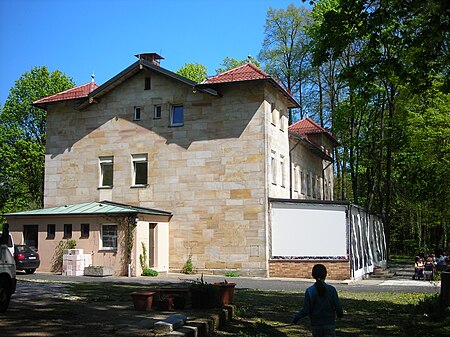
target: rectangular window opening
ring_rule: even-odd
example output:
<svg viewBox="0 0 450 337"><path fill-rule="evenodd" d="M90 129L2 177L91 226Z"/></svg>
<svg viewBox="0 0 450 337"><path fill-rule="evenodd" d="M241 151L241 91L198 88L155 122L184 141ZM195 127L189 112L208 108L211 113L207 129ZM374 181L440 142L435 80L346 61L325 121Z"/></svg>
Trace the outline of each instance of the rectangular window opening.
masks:
<svg viewBox="0 0 450 337"><path fill-rule="evenodd" d="M54 239L55 237L56 229L56 225L54 224L47 224L47 237L45 238L50 239Z"/></svg>
<svg viewBox="0 0 450 337"><path fill-rule="evenodd" d="M142 154L140 155L134 155L132 156L133 168L133 186L146 186L148 182L148 159L146 154Z"/></svg>
<svg viewBox="0 0 450 337"><path fill-rule="evenodd" d="M153 119L161 119L161 113L162 109L161 105L156 105L155 104L154 109Z"/></svg>
<svg viewBox="0 0 450 337"><path fill-rule="evenodd" d="M134 115L133 119L136 121L142 120L141 119L141 107L136 106L135 108L134 106Z"/></svg>
<svg viewBox="0 0 450 337"><path fill-rule="evenodd" d="M117 248L117 225L111 224L103 224L101 230L101 250L116 250Z"/></svg>
<svg viewBox="0 0 450 337"><path fill-rule="evenodd" d="M144 90L151 90L151 77L145 77L145 81Z"/></svg>
<svg viewBox="0 0 450 337"><path fill-rule="evenodd" d="M100 157L99 159L100 171L100 176L99 187L104 188L112 188L113 186L113 159L112 155L107 157Z"/></svg>
<svg viewBox="0 0 450 337"><path fill-rule="evenodd" d="M184 125L184 109L183 105L173 105L171 109L170 120L170 126L180 126Z"/></svg>
<svg viewBox="0 0 450 337"><path fill-rule="evenodd" d="M81 238L89 238L90 230L90 225L86 223L82 224L81 225Z"/></svg>
<svg viewBox="0 0 450 337"><path fill-rule="evenodd" d="M276 158L276 153L275 151L271 151L271 158L270 167L272 184L276 185L277 183L277 171Z"/></svg>
<svg viewBox="0 0 450 337"><path fill-rule="evenodd" d="M69 239L72 238L72 224L64 224L64 234L63 238L65 239Z"/></svg>

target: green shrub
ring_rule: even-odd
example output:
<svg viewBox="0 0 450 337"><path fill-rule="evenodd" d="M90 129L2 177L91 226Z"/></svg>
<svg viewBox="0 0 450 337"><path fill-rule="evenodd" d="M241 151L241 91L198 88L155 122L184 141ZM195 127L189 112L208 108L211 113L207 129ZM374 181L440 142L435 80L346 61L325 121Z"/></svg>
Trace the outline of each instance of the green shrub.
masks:
<svg viewBox="0 0 450 337"><path fill-rule="evenodd" d="M240 275L238 273L234 272L228 272L224 275L227 277L239 277Z"/></svg>
<svg viewBox="0 0 450 337"><path fill-rule="evenodd" d="M193 272L193 263L190 255L187 260L181 271L182 273L187 274L192 274Z"/></svg>
<svg viewBox="0 0 450 337"><path fill-rule="evenodd" d="M143 271L146 269L148 269L148 265L147 252L145 244L142 242L141 241L142 249L142 254L139 255L139 260L141 268L142 272Z"/></svg>
<svg viewBox="0 0 450 337"><path fill-rule="evenodd" d="M142 273L142 276L151 276L153 277L158 276L158 272L157 271L150 268L145 268Z"/></svg>
<svg viewBox="0 0 450 337"><path fill-rule="evenodd" d="M63 262L63 258L64 250L77 248L76 247L76 240L72 239L68 239L66 240L62 240L60 241L55 249L55 252L52 259L52 272L62 272Z"/></svg>

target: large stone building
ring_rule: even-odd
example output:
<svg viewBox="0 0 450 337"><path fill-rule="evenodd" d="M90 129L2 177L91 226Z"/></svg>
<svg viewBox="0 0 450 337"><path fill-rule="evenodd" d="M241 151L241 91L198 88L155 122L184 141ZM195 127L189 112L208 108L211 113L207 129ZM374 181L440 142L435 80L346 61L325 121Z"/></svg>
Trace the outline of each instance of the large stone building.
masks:
<svg viewBox="0 0 450 337"><path fill-rule="evenodd" d="M250 63L209 78L199 85L160 66L158 54L140 54L137 61L101 86L89 83L37 101L33 105L47 110L47 137L45 167L45 209L7 215L16 242L32 243L39 248L43 262L41 270L50 270L52 255L59 241L68 237L76 239L78 247L92 254L93 263L112 266L116 274L123 273L124 259L120 222L132 214L136 226L131 261L132 274L140 274L139 258L142 243L150 249L151 265L161 271L180 271L190 256L196 271L215 273L236 270L242 275L269 276L270 246L270 198L333 200L333 149L338 143L330 133L309 119L288 126L288 109L299 107L298 103L278 81ZM108 212L100 211L104 199L120 209ZM107 245L112 238L120 243Z"/></svg>

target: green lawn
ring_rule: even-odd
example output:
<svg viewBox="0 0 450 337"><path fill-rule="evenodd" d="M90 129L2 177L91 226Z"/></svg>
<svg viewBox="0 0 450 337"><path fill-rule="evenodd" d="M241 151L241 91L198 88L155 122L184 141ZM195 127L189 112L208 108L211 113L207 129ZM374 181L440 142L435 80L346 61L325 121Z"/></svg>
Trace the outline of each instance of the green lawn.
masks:
<svg viewBox="0 0 450 337"><path fill-rule="evenodd" d="M338 336L358 337L371 336L383 337L387 336L426 337L450 336L450 317L443 319L436 317L437 307L437 295L402 293L360 293L338 292L345 311L345 318L337 322ZM291 321L294 314L303 303L303 292L273 291L245 290L236 290L234 301L237 308L235 318L232 322L223 328L223 335L252 336L256 337L285 336L311 336L308 318L304 318L296 325L288 325ZM72 283L68 286L72 294L78 297L80 301L91 302L130 301L130 293L140 289L148 289L148 286L141 286L121 284Z"/></svg>

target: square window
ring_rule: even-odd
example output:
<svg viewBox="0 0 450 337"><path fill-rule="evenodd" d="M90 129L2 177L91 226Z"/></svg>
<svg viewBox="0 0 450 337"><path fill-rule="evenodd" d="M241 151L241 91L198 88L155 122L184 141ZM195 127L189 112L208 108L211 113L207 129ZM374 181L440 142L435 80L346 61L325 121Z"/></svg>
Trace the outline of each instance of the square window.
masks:
<svg viewBox="0 0 450 337"><path fill-rule="evenodd" d="M145 81L144 90L150 90L151 88L151 77L145 77Z"/></svg>
<svg viewBox="0 0 450 337"><path fill-rule="evenodd" d="M101 232L101 245L100 249L103 250L116 250L117 248L117 225L111 224L104 224L106 225L102 225Z"/></svg>
<svg viewBox="0 0 450 337"><path fill-rule="evenodd" d="M47 239L53 239L55 238L56 228L55 224L47 224Z"/></svg>
<svg viewBox="0 0 450 337"><path fill-rule="evenodd" d="M133 168L133 186L143 186L147 185L148 167L148 161L146 153L141 155L134 155L132 156Z"/></svg>
<svg viewBox="0 0 450 337"><path fill-rule="evenodd" d="M171 110L170 119L170 126L180 126L184 125L184 109L183 105L173 105Z"/></svg>
<svg viewBox="0 0 450 337"><path fill-rule="evenodd" d="M64 224L64 234L63 238L66 239L72 238L72 224Z"/></svg>
<svg viewBox="0 0 450 337"><path fill-rule="evenodd" d="M141 107L134 107L134 118L132 118L136 121L139 121L141 118Z"/></svg>
<svg viewBox="0 0 450 337"><path fill-rule="evenodd" d="M153 119L160 119L161 117L161 109L162 111L161 105L156 105L155 104L154 109Z"/></svg>
<svg viewBox="0 0 450 337"><path fill-rule="evenodd" d="M109 157L100 157L99 160L100 172L99 187L101 187L112 188L113 184L113 157L111 156Z"/></svg>
<svg viewBox="0 0 450 337"><path fill-rule="evenodd" d="M89 238L90 230L90 225L88 224L81 224L81 238Z"/></svg>

